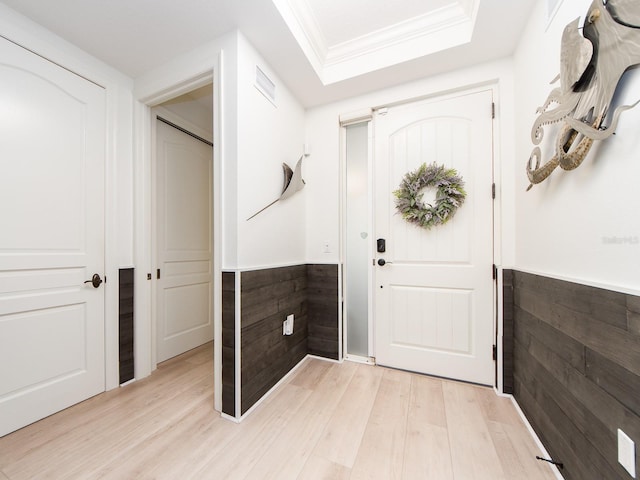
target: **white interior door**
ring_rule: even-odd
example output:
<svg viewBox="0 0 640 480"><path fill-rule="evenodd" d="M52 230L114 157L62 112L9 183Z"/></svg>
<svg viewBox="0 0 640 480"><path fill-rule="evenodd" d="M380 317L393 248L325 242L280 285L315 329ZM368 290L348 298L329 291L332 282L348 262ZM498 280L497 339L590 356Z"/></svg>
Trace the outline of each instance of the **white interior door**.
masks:
<svg viewBox="0 0 640 480"><path fill-rule="evenodd" d="M157 239L158 264L160 273L157 285L157 360L160 362L213 340L212 262L212 187L213 151L211 146L161 121L157 121L156 179Z"/></svg>
<svg viewBox="0 0 640 480"><path fill-rule="evenodd" d="M375 117L375 180L376 238L386 238L386 252L376 254L388 262L383 266L375 266L375 354L377 363L398 368L484 384L492 384L494 380L494 366L492 356L493 334L493 287L492 272L493 254L492 195L492 147L491 90L443 99L431 100L390 108L385 115L379 114ZM404 175L418 168L420 164L434 162L456 169L463 178L467 194L466 201L447 224L427 230L406 222L396 210L392 192L398 188ZM423 198L428 202L435 197L435 192L427 189Z"/></svg>
<svg viewBox="0 0 640 480"><path fill-rule="evenodd" d="M0 216L2 223L0 230L0 436L10 432L103 391L105 387L104 344L104 284L96 288L84 281L104 272L104 195L105 95L103 89L0 37Z"/></svg>

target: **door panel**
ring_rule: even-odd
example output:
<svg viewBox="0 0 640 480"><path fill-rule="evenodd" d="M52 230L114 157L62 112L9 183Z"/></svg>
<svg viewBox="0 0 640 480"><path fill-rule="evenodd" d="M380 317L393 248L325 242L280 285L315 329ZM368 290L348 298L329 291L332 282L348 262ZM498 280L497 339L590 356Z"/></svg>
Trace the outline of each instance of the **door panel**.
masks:
<svg viewBox="0 0 640 480"><path fill-rule="evenodd" d="M387 252L378 256L388 262L383 266L376 266L376 360L379 364L447 377L487 384L493 383L493 284L492 280L493 242L491 185L492 181L492 123L490 115L491 91L485 91L451 98L419 102L392 108L384 115L377 115L375 119L376 169L376 238L387 239ZM393 191L398 188L404 175L425 163L434 163L455 168L464 179L467 198L449 223L427 230L407 222L396 212ZM436 191L427 189L423 192L426 203L433 203Z"/></svg>
<svg viewBox="0 0 640 480"><path fill-rule="evenodd" d="M104 370L104 285L97 289L83 281L104 270L104 199L105 95L103 89L4 39L0 39L0 172L0 214L3 224L0 234L0 436L5 434L103 391L105 387Z"/></svg>
<svg viewBox="0 0 640 480"><path fill-rule="evenodd" d="M157 198L157 224L158 264L162 272L157 285L157 360L160 362L203 344L213 339L212 266L212 147L162 122L157 121Z"/></svg>

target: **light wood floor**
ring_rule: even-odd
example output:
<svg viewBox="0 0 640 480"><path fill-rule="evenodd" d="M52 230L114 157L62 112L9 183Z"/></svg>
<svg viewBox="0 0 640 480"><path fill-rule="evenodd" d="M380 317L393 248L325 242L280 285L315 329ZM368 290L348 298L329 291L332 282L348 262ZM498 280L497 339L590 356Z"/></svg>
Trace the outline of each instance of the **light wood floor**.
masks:
<svg viewBox="0 0 640 480"><path fill-rule="evenodd" d="M0 439L0 480L43 479L268 479L396 479L469 480L476 479L531 480L555 478L547 465L535 460L537 449L509 400L497 397L490 389L382 368L350 363L338 364L308 359L296 373L240 425L224 420L213 410L212 348L209 344L166 362L149 378L100 395Z"/></svg>

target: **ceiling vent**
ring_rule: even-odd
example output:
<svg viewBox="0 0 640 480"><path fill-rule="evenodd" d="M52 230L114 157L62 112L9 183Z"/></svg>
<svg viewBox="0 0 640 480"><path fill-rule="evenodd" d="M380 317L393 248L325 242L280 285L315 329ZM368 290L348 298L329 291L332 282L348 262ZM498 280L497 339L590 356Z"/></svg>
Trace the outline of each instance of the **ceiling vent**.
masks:
<svg viewBox="0 0 640 480"><path fill-rule="evenodd" d="M276 86L274 82L256 65L256 78L255 85L258 90L270 101L275 105L276 95Z"/></svg>

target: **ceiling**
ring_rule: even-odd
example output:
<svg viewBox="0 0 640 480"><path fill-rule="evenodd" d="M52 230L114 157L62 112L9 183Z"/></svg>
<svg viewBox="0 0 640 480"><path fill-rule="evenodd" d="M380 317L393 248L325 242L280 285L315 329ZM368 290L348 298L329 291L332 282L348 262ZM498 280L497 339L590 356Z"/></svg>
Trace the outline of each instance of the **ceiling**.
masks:
<svg viewBox="0 0 640 480"><path fill-rule="evenodd" d="M180 0L0 0L9 7L23 14L127 75L134 78L237 27L245 35L304 106L309 107L338 100L432 75L512 55L535 0Z"/></svg>

